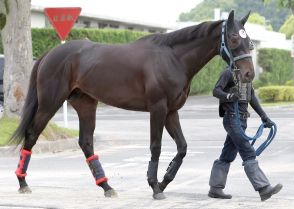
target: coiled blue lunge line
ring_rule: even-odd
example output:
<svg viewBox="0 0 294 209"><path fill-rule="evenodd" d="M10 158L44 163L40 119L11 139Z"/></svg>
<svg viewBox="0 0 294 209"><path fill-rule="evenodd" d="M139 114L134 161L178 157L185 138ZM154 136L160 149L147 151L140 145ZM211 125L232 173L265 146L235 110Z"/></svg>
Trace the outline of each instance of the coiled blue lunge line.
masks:
<svg viewBox="0 0 294 209"><path fill-rule="evenodd" d="M251 137L247 136L245 132L242 128L241 126L239 110L238 106L238 102L235 102L234 106L235 112L237 116L237 121L240 131L241 134L244 138L245 139L249 141L252 141L251 144L253 146L257 139L261 137L264 129L264 124L262 123L259 127L255 135L256 136ZM273 121L273 125L271 126L269 134L267 138L256 150L256 155L259 156L267 147L273 140L275 136L277 131L277 127L275 123Z"/></svg>

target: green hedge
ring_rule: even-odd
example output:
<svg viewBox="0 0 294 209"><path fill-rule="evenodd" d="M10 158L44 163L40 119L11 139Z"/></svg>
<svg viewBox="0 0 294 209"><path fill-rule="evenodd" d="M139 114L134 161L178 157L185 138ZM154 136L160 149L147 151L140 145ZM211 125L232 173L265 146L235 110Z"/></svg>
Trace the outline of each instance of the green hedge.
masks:
<svg viewBox="0 0 294 209"><path fill-rule="evenodd" d="M134 41L143 36L149 34L145 32L132 31L128 30L110 29L72 29L67 39L68 40L73 40L88 39L92 41L103 43L113 44L124 43L128 43ZM33 49L33 57L39 57L45 52L51 49L60 44L60 41L56 33L53 29L49 28L43 29L32 29Z"/></svg>
<svg viewBox="0 0 294 209"><path fill-rule="evenodd" d="M214 58L211 61L203 67L199 73L195 75L192 81L191 85L190 94L200 94L207 93L212 91L220 75L221 71L225 68L226 64L225 63L221 58L222 57L218 56Z"/></svg>
<svg viewBox="0 0 294 209"><path fill-rule="evenodd" d="M290 80L286 82L285 85L288 86L294 86L294 80Z"/></svg>
<svg viewBox="0 0 294 209"><path fill-rule="evenodd" d="M259 98L264 102L271 102L290 101L294 101L294 86L266 86L268 87L263 87L259 88Z"/></svg>
<svg viewBox="0 0 294 209"><path fill-rule="evenodd" d="M286 50L276 49L267 49L263 48L265 49L259 49L258 52L258 62L259 66L263 68L263 72L259 75L259 85L263 86L272 85L282 85L286 84L286 82L293 78L292 57L291 59L290 52Z"/></svg>
<svg viewBox="0 0 294 209"><path fill-rule="evenodd" d="M134 41L143 36L149 33L128 30L112 29L72 29L67 39L68 40L88 39L92 41L103 43L113 44L122 43L128 43ZM54 29L50 28L46 28L38 29L32 29L33 51L33 56L37 58L41 56L45 52L51 49L60 44L60 40L57 35ZM3 48L1 40L0 43L0 54L3 54Z"/></svg>

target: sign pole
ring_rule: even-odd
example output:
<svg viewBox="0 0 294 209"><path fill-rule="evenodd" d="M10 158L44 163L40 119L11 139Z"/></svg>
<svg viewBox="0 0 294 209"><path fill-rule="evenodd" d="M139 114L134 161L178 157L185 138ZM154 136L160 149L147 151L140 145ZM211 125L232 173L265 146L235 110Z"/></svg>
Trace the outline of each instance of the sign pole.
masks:
<svg viewBox="0 0 294 209"><path fill-rule="evenodd" d="M64 125L67 129L68 127L68 107L67 100L65 100L63 104L63 115ZM62 39L61 44L64 44L65 42L65 40L63 40Z"/></svg>

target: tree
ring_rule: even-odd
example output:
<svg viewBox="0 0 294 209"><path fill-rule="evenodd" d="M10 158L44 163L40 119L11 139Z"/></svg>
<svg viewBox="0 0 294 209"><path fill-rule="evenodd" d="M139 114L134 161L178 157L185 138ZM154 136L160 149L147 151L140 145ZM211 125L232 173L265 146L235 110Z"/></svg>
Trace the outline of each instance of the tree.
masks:
<svg viewBox="0 0 294 209"><path fill-rule="evenodd" d="M281 27L279 31L280 32L286 34L287 39L288 38L291 38L291 35L294 34L294 15L293 15L289 17Z"/></svg>
<svg viewBox="0 0 294 209"><path fill-rule="evenodd" d="M0 0L0 26L2 43L4 48L5 63L4 72L4 114L9 117L11 117L20 114L24 101L28 84L28 82L32 64L32 48L31 29L30 6L30 0Z"/></svg>
<svg viewBox="0 0 294 209"><path fill-rule="evenodd" d="M249 17L248 21L249 23L258 24L263 26L267 26L265 27L269 30L273 30L271 25L267 23L265 17L264 17L257 13L252 13Z"/></svg>
<svg viewBox="0 0 294 209"><path fill-rule="evenodd" d="M275 0L278 5L278 6L291 9L292 14L294 15L294 0ZM270 3L274 0L261 0L266 3Z"/></svg>
<svg viewBox="0 0 294 209"><path fill-rule="evenodd" d="M230 11L230 9L236 7L234 0L216 0L218 1L212 0L205 0L199 4L189 12L180 14L179 19L181 21L194 21L198 22L201 21L212 20L214 17L214 8L219 8L223 11Z"/></svg>
<svg viewBox="0 0 294 209"><path fill-rule="evenodd" d="M241 18L248 13L249 9L253 13L257 13L266 18L266 22L271 24L275 31L279 30L279 29L286 19L291 12L285 8L277 8L276 3L272 1L268 3L265 8L263 1L249 0L204 0L189 12L183 13L179 16L179 21L194 21L198 22L207 20L211 20L215 17L213 16L214 12L214 8L220 8L222 12L228 12L233 9L236 11L236 19Z"/></svg>

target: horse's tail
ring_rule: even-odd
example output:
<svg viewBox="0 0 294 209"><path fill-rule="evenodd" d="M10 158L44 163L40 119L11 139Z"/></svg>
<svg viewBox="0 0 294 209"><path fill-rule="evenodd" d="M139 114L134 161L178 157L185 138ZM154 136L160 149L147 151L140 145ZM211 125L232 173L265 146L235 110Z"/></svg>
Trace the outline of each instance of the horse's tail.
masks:
<svg viewBox="0 0 294 209"><path fill-rule="evenodd" d="M25 139L26 132L31 124L36 112L38 108L37 86L37 77L39 65L41 61L46 55L48 53L45 53L42 57L37 60L34 65L31 74L30 81L28 90L24 106L23 105L22 113L19 126L18 127L15 131L11 137L9 141L9 144L13 143L14 145L15 143L18 145L24 141Z"/></svg>

